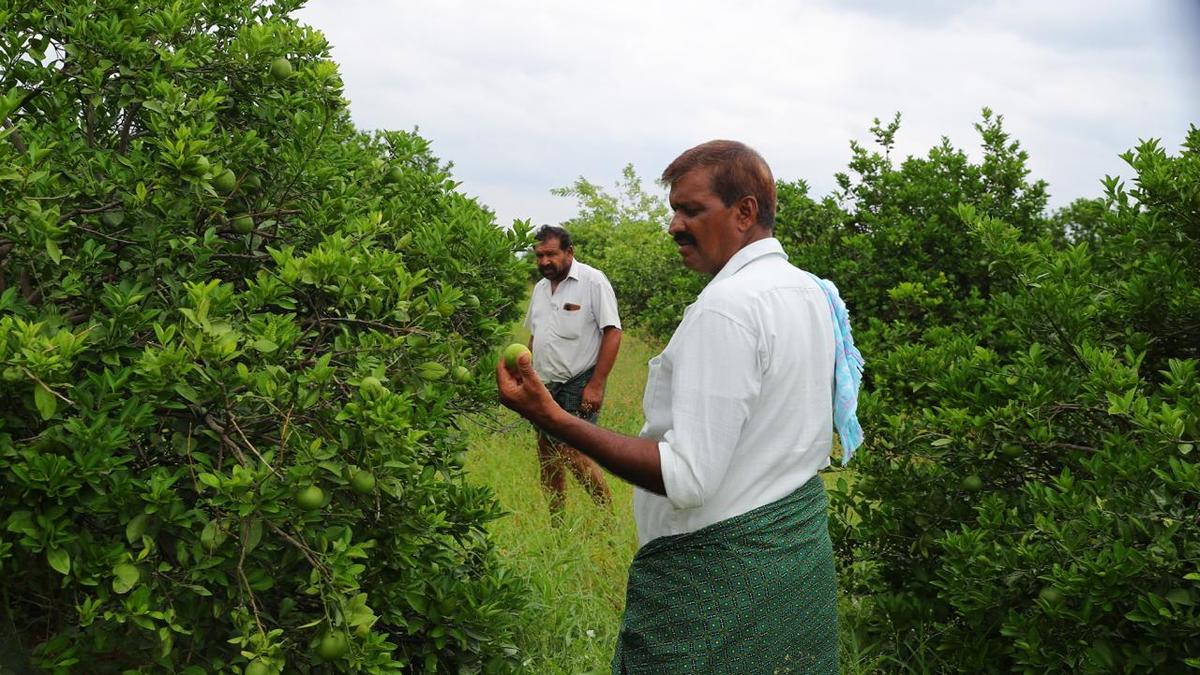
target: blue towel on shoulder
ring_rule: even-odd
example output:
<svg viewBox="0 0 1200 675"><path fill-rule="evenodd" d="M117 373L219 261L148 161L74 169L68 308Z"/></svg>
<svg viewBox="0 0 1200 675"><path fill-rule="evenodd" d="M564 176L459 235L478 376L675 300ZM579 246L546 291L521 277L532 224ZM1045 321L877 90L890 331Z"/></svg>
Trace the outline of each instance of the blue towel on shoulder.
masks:
<svg viewBox="0 0 1200 675"><path fill-rule="evenodd" d="M823 289L830 305L833 322L834 341L836 346L834 377L834 424L839 434L842 447L842 466L846 465L863 441L863 431L857 418L857 404L864 364L864 359L854 344L847 309L834 283L806 272Z"/></svg>

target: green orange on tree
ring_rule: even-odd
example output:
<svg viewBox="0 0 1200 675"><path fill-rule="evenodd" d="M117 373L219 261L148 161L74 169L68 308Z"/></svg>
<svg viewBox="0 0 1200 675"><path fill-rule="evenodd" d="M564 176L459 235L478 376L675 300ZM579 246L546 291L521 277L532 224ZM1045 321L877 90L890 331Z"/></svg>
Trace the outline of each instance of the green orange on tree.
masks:
<svg viewBox="0 0 1200 675"><path fill-rule="evenodd" d="M269 675L271 671L270 667L261 660L257 659L250 662L244 669L244 675Z"/></svg>
<svg viewBox="0 0 1200 675"><path fill-rule="evenodd" d="M353 490L361 494L370 494L374 491L376 484L376 478L370 471L360 470L352 474L350 480L350 484Z"/></svg>
<svg viewBox="0 0 1200 675"><path fill-rule="evenodd" d="M313 511L319 509L323 506L325 497L323 490L319 487L314 485L308 485L297 492L296 497L297 502L301 509L308 511Z"/></svg>
<svg viewBox="0 0 1200 675"><path fill-rule="evenodd" d="M453 367L452 375L455 381L462 383L466 383L472 381L472 374L469 369L461 365Z"/></svg>
<svg viewBox="0 0 1200 675"><path fill-rule="evenodd" d="M327 661L332 661L342 657L349 651L349 643L347 637L343 632L337 630L333 630L324 634L320 639L316 647L316 652L319 657Z"/></svg>
<svg viewBox="0 0 1200 675"><path fill-rule="evenodd" d="M185 170L190 174L196 176L203 176L210 170L211 165L208 159L202 155L197 155L189 160L185 166Z"/></svg>
<svg viewBox="0 0 1200 675"><path fill-rule="evenodd" d="M240 234L248 234L254 230L255 223L253 217L248 214L243 214L236 217L230 222L234 231Z"/></svg>
<svg viewBox="0 0 1200 675"><path fill-rule="evenodd" d="M270 74L272 78L277 81L282 81L288 79L293 73L293 67L289 60L283 57L278 57L272 61L270 68Z"/></svg>
<svg viewBox="0 0 1200 675"><path fill-rule="evenodd" d="M226 169L212 179L212 185L217 192L223 195L228 195L233 193L237 185L237 177L231 169Z"/></svg>
<svg viewBox="0 0 1200 675"><path fill-rule="evenodd" d="M113 228L118 227L123 223L125 216L124 212L119 209L106 211L101 215L101 221L105 226Z"/></svg>
<svg viewBox="0 0 1200 675"><path fill-rule="evenodd" d="M961 487L968 492L979 492L983 487L983 483L980 476L972 474L963 478L961 482Z"/></svg>

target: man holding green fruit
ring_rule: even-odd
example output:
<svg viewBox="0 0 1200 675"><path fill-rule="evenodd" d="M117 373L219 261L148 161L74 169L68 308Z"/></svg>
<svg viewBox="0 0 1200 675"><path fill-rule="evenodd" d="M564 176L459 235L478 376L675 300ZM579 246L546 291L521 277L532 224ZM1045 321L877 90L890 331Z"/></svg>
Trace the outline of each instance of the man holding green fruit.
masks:
<svg viewBox="0 0 1200 675"><path fill-rule="evenodd" d="M634 486L634 512L641 546L630 568L625 613L613 660L613 673L838 672L837 596L824 486L817 473L829 465L835 426L840 436L844 463L863 438L855 415L862 360L852 341L846 310L833 284L794 267L773 235L776 206L775 183L769 167L756 151L734 141L711 141L684 152L664 172L660 181L669 188L673 215L669 229L686 267L713 277L686 313L663 353L651 360L644 400L645 424L637 439L608 431L565 412L547 393L530 358L517 354L496 369L500 401L546 431L564 440Z"/></svg>
<svg viewBox="0 0 1200 675"><path fill-rule="evenodd" d="M544 226L536 232L534 252L539 271L543 277L533 289L525 324L531 335L529 343L533 350L532 364L552 399L564 410L592 423L596 423L603 401L608 375L616 359L621 339L621 327L616 300L611 284L602 272L575 259L571 235L562 227ZM551 514L560 515L565 503L565 474L568 467L599 506L610 506L612 499L602 471L596 463L557 437L538 428L538 447L541 484L549 496Z"/></svg>

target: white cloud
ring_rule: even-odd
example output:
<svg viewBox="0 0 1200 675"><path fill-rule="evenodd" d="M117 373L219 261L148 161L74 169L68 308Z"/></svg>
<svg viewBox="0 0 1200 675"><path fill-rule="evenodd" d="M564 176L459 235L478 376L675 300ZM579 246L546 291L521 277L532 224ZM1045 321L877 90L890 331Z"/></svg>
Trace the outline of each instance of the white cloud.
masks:
<svg viewBox="0 0 1200 675"><path fill-rule="evenodd" d="M972 126L984 105L1005 116L1008 129L1028 149L1035 176L1049 180L1056 205L1095 193L1104 173L1128 173L1116 155L1146 136L1161 136L1173 148L1200 111L1197 71L1181 32L1192 28L1176 1L1053 2L887 3L870 0L842 3L750 2L613 0L606 3L507 1L386 2L313 0L299 18L325 32L341 67L355 121L365 128L420 128L441 158L452 161L465 190L493 208L502 224L518 217L553 223L571 216L573 204L548 192L582 175L605 185L615 182L624 163L633 162L644 178L653 178L679 151L712 137L738 138L761 150L781 179L806 179L818 194L831 190L833 174L846 166L849 139L868 140L871 118L904 114L897 152L922 155L943 136L970 152L979 144Z"/></svg>

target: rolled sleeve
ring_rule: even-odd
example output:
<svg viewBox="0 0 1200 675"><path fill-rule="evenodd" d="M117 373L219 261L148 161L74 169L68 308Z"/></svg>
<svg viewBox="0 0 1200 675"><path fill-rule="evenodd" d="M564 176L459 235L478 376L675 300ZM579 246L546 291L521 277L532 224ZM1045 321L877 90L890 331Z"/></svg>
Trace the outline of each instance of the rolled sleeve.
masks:
<svg viewBox="0 0 1200 675"><path fill-rule="evenodd" d="M673 427L665 432L659 444L660 462L666 496L677 509L700 507L718 489L738 446L751 404L762 387L757 339L751 331L730 317L709 310L694 317L681 341L673 345L675 366L671 376L671 406Z"/></svg>
<svg viewBox="0 0 1200 675"><path fill-rule="evenodd" d="M601 330L610 326L621 329L617 302L613 288L606 277L600 276L591 287L593 313L597 324Z"/></svg>

